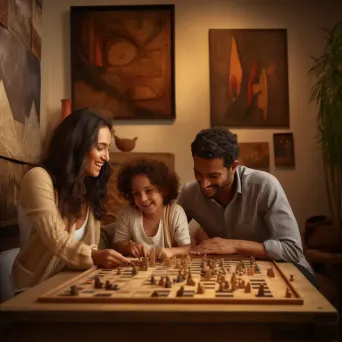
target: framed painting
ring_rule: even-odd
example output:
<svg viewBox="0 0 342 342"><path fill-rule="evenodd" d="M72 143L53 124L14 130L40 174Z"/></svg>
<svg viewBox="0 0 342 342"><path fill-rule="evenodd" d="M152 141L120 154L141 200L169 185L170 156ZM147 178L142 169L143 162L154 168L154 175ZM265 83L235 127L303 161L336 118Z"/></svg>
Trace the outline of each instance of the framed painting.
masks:
<svg viewBox="0 0 342 342"><path fill-rule="evenodd" d="M72 102L73 110L87 106L108 109L112 114L113 119L175 119L174 52L174 5L135 5L133 6L85 6L71 7L70 16L71 42L71 68Z"/></svg>
<svg viewBox="0 0 342 342"><path fill-rule="evenodd" d="M27 163L38 163L41 151L40 130L40 92L41 88L40 77L40 62L34 55L22 42L16 35L2 26L0 26L0 128L0 156Z"/></svg>
<svg viewBox="0 0 342 342"><path fill-rule="evenodd" d="M238 143L239 149L239 157L238 159L240 164L250 168L262 170L269 170L269 146L268 142L244 142L242 143Z"/></svg>
<svg viewBox="0 0 342 342"><path fill-rule="evenodd" d="M289 124L288 64L287 39L287 29L210 29L209 35L210 81L210 96L211 126L219 125L232 127L259 128L277 127L288 128Z"/></svg>
<svg viewBox="0 0 342 342"><path fill-rule="evenodd" d="M292 133L275 133L273 136L275 167L284 167L295 168L294 140Z"/></svg>

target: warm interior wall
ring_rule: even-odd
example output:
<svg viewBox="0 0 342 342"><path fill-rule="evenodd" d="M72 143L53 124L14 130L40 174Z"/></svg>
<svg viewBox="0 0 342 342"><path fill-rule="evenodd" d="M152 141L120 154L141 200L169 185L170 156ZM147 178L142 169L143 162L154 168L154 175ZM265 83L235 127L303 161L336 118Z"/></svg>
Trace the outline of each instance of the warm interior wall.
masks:
<svg viewBox="0 0 342 342"><path fill-rule="evenodd" d="M183 183L193 179L190 144L199 129L210 127L209 112L210 108L209 83L208 28L287 28L288 38L289 88L290 106L290 130L264 129L233 129L241 142L265 141L270 143L270 172L279 179L287 194L301 229L309 216L327 212L327 207L322 164L320 151L315 141L316 131L315 122L316 110L314 105L309 103L310 88L312 83L307 73L311 63L309 56L321 53L324 42L324 35L319 27L330 26L341 17L342 7L338 1L258 0L250 0L222 1L181 0L171 2L176 5L175 21L176 99L176 120L172 124L159 121L149 122L117 122L116 127L117 136L131 138L138 136L135 152L170 152L175 154L176 169ZM58 120L60 108L60 99L71 97L70 84L69 10L69 6L94 5L147 4L170 3L161 1L123 0L119 1L101 0L44 0L43 19L41 126L43 136L47 136ZM272 138L274 132L288 132L294 133L296 166L295 170L275 170L274 163Z"/></svg>

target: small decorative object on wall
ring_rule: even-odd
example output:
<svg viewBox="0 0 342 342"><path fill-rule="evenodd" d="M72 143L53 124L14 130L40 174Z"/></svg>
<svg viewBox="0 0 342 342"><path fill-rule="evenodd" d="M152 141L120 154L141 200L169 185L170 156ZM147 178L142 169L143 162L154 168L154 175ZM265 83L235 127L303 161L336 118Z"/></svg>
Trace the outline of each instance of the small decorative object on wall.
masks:
<svg viewBox="0 0 342 342"><path fill-rule="evenodd" d="M269 146L268 142L246 142L238 144L240 151L239 157L238 159L240 164L254 169L267 170L269 169Z"/></svg>
<svg viewBox="0 0 342 342"><path fill-rule="evenodd" d="M73 110L86 106L95 107L101 107L110 111L114 119L175 119L174 60L174 5L149 5L133 6L91 6L71 7L71 66L72 100Z"/></svg>
<svg viewBox="0 0 342 342"><path fill-rule="evenodd" d="M122 138L117 137L119 136L114 135L115 143L116 147L123 152L129 152L133 150L135 148L137 137L136 137L132 139Z"/></svg>
<svg viewBox="0 0 342 342"><path fill-rule="evenodd" d="M286 29L210 29L209 35L210 81L211 121L212 126L219 125L233 127L278 127L289 128L288 73L287 36Z"/></svg>
<svg viewBox="0 0 342 342"><path fill-rule="evenodd" d="M293 134L291 133L275 133L273 136L274 150L275 166L280 167L295 167L294 145Z"/></svg>

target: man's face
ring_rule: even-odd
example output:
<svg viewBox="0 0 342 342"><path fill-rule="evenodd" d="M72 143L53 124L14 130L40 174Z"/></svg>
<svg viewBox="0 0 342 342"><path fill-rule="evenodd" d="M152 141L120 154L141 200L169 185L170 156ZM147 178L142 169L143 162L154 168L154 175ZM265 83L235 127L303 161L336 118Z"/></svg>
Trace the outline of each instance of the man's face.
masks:
<svg viewBox="0 0 342 342"><path fill-rule="evenodd" d="M228 169L224 166L224 161L222 158L206 159L201 158L193 155L194 165L194 174L195 178L201 187L203 193L206 197L210 198L214 198L218 196L223 190L230 189L234 181L234 175L237 164L232 167Z"/></svg>

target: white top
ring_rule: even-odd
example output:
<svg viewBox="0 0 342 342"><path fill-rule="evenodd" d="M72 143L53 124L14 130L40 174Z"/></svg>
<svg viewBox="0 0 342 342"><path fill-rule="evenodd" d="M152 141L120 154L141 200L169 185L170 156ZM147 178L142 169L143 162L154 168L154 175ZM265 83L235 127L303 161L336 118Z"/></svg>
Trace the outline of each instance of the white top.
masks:
<svg viewBox="0 0 342 342"><path fill-rule="evenodd" d="M142 244L148 248L164 248L163 218L160 220L158 230L155 236L151 237L146 236L143 227L143 216L141 211L132 207L132 206L128 204L118 214L114 236L114 243L131 240ZM171 227L173 230L176 242L178 246L183 246L191 243L187 218L182 207L177 204L173 213Z"/></svg>
<svg viewBox="0 0 342 342"><path fill-rule="evenodd" d="M78 241L80 241L83 237L85 233L85 230L87 223L89 215L89 205L88 207L87 214L84 222L82 226L78 229L74 231L74 239Z"/></svg>

